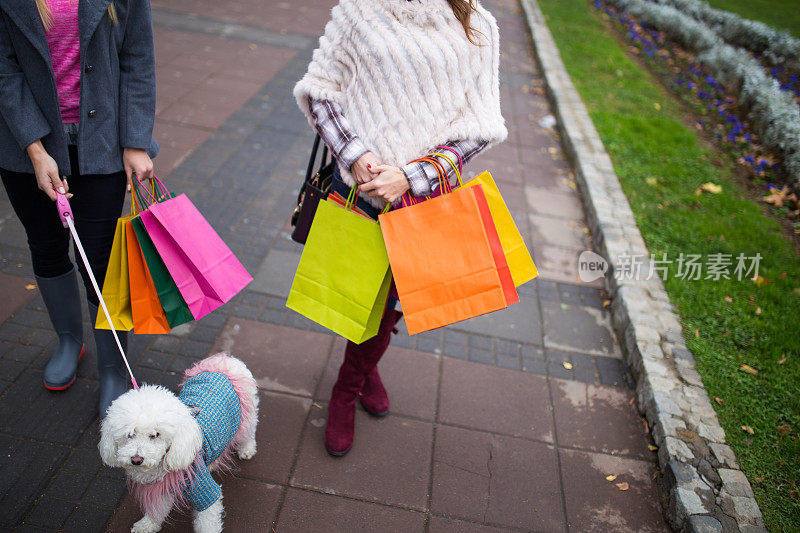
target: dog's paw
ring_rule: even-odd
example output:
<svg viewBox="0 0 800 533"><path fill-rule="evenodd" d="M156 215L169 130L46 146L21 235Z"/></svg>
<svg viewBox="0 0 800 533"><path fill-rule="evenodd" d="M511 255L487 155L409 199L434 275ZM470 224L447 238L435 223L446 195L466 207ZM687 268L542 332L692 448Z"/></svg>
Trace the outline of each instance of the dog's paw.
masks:
<svg viewBox="0 0 800 533"><path fill-rule="evenodd" d="M131 529L131 533L155 533L161 530L161 525L156 523L147 516L145 516L133 525Z"/></svg>
<svg viewBox="0 0 800 533"><path fill-rule="evenodd" d="M254 440L249 442L243 443L242 446L238 448L237 453L239 458L243 460L248 460L254 457L256 453L257 449L256 443Z"/></svg>

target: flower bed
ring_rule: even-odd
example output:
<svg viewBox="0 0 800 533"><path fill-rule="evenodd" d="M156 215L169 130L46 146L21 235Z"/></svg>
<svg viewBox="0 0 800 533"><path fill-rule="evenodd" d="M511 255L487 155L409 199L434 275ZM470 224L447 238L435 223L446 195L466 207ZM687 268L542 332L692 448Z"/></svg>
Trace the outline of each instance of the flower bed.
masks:
<svg viewBox="0 0 800 533"><path fill-rule="evenodd" d="M774 76L780 77L785 71L766 72L764 67L750 52L727 44L706 24L670 6L641 0L609 0L607 4L595 4L613 6L616 11L616 20L628 26L628 36L650 56L686 60L678 67L689 67L682 74L684 80L692 85L683 85L709 104L718 108L717 113L725 120L727 137L733 142L751 143L753 134L758 136L763 147L779 159L774 163L767 157L758 158L752 154L742 154L742 162L753 167L756 174L763 172L766 164L773 170L780 170L795 188L800 189L800 111L793 92L780 87L788 82L779 82ZM678 46L677 50L670 50L670 42ZM746 132L751 138L743 137Z"/></svg>

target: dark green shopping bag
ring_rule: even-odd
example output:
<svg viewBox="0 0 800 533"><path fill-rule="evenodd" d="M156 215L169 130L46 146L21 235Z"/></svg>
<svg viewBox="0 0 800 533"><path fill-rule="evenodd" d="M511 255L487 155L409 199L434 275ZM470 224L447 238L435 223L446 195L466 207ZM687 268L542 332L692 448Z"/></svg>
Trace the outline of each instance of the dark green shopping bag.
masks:
<svg viewBox="0 0 800 533"><path fill-rule="evenodd" d="M299 264L287 302L288 307L355 343L362 343L376 335L385 307L392 279L387 255L381 231L377 222L365 218L326 199L319 203Z"/></svg>
<svg viewBox="0 0 800 533"><path fill-rule="evenodd" d="M144 258L156 289L161 304L170 327L171 328L194 320L192 313L180 293L166 266L157 251L152 241L148 235L141 219L138 216L131 221Z"/></svg>

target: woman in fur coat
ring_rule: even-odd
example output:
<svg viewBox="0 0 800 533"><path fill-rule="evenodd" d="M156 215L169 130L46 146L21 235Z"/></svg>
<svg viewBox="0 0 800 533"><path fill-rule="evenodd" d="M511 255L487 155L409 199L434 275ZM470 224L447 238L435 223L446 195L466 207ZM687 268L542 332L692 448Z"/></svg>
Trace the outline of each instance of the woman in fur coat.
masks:
<svg viewBox="0 0 800 533"><path fill-rule="evenodd" d="M482 150L505 139L507 134L499 103L499 41L496 20L475 0L341 0L334 9L307 71L293 91L299 105L338 161L332 188L346 197L352 185L359 188L358 205L375 219L385 203L396 203L407 192L415 196L428 196L436 190L439 175L433 163L413 161L434 152L448 152L462 164ZM389 400L376 365L386 350L394 327L403 314L395 309L397 298L390 297L377 336L361 344L348 342L329 405L325 447L331 455L345 455L353 445L355 405L357 398L368 413L383 417L389 412ZM446 170L451 166L438 156L430 156L439 159Z"/></svg>

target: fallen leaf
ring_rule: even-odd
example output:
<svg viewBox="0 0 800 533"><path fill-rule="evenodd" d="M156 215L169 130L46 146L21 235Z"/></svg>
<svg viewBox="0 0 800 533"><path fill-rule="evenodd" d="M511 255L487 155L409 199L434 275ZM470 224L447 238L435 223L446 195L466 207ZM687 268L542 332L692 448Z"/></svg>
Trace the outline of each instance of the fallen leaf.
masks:
<svg viewBox="0 0 800 533"><path fill-rule="evenodd" d="M754 431L752 427L744 425L742 425L741 428L744 431L752 435L754 434Z"/></svg>
<svg viewBox="0 0 800 533"><path fill-rule="evenodd" d="M725 296L725 298L724 298L726 302L733 302L733 298L729 297L730 296Z"/></svg>
<svg viewBox="0 0 800 533"><path fill-rule="evenodd" d="M695 333L696 338L699 338L700 336L699 329L695 329L694 333Z"/></svg>
<svg viewBox="0 0 800 533"><path fill-rule="evenodd" d="M719 194L722 190L722 186L718 185L711 182L708 182L701 185L695 192L696 195L701 195L703 191L715 194Z"/></svg>
<svg viewBox="0 0 800 533"><path fill-rule="evenodd" d="M781 272L781 274L779 276L780 279L785 279L787 277L787 273L785 272Z"/></svg>
<svg viewBox="0 0 800 533"><path fill-rule="evenodd" d="M654 107L656 110L660 110L661 108L661 107L660 103L654 103Z"/></svg>
<svg viewBox="0 0 800 533"><path fill-rule="evenodd" d="M567 369L570 370L574 367L573 366L571 363L567 362L563 362L563 367Z"/></svg>
<svg viewBox="0 0 800 533"><path fill-rule="evenodd" d="M611 304L611 300L608 299L603 301L603 308L606 308L610 306ZM800 293L800 288L797 289L798 293L799 295Z"/></svg>
<svg viewBox="0 0 800 533"><path fill-rule="evenodd" d="M758 374L758 370L746 364L742 363L740 365L740 369L752 375L754 375Z"/></svg>
<svg viewBox="0 0 800 533"><path fill-rule="evenodd" d="M778 364L782 365L783 364L786 362L786 356L784 353L781 358L778 362Z"/></svg>
<svg viewBox="0 0 800 533"><path fill-rule="evenodd" d="M614 484L622 491L627 491L629 488L629 486L627 482L623 482L619 483Z"/></svg>
<svg viewBox="0 0 800 533"><path fill-rule="evenodd" d="M610 482L612 482L618 477L615 475L607 475L605 479Z"/></svg>
<svg viewBox="0 0 800 533"><path fill-rule="evenodd" d="M753 282L756 286L761 287L770 283L771 283L771 280L764 278L760 275L756 276L758 277L752 279Z"/></svg>
<svg viewBox="0 0 800 533"><path fill-rule="evenodd" d="M782 207L787 199L790 199L789 191L788 187L784 186L781 189L773 188L772 193L766 196L762 197L762 201L773 205L777 207Z"/></svg>
<svg viewBox="0 0 800 533"><path fill-rule="evenodd" d="M720 405L724 404L724 400L718 397L716 397L715 396L714 401Z"/></svg>
<svg viewBox="0 0 800 533"><path fill-rule="evenodd" d="M779 435L781 436L785 436L791 433L792 429L791 428L788 424L783 424L779 426L778 426L776 430Z"/></svg>
<svg viewBox="0 0 800 533"><path fill-rule="evenodd" d="M25 287L26 290L34 290L36 289L36 285L32 284L27 284Z"/></svg>
<svg viewBox="0 0 800 533"><path fill-rule="evenodd" d="M755 478L755 481L759 483L763 483L765 478L763 477L765 476L760 476Z"/></svg>
<svg viewBox="0 0 800 533"><path fill-rule="evenodd" d="M648 444L648 449L651 451L657 451L658 449L658 447L652 444Z"/></svg>

